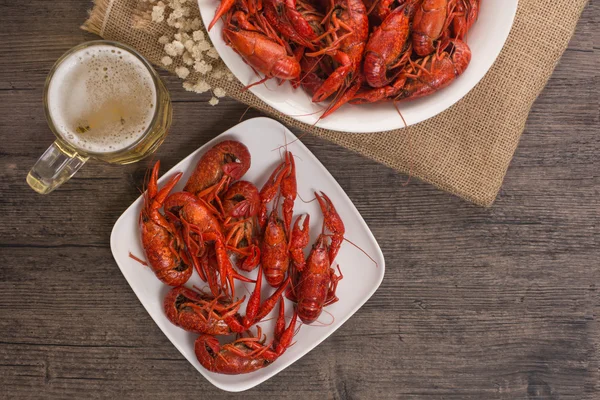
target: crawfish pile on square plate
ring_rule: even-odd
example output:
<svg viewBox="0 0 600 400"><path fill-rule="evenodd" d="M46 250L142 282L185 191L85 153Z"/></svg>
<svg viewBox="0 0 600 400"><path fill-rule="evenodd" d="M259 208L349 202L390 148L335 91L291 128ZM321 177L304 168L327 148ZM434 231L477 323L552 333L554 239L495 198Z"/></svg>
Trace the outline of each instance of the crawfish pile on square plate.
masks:
<svg viewBox="0 0 600 400"><path fill-rule="evenodd" d="M284 159L276 168L260 191L251 182L240 180L250 167L251 157L247 147L238 141L226 140L215 145L204 154L181 192L170 193L183 175L179 171L162 188L158 188L159 161L155 164L149 180L139 221L142 242L148 265L162 282L173 287L164 300L165 314L172 323L186 330L200 335L195 342L195 352L200 364L210 371L227 374L248 373L264 367L275 361L291 345L298 316L305 324L316 321L324 307L337 301L336 288L341 276L331 267L344 239L345 227L330 199L323 192L315 194L323 214L322 231L305 260L304 249L309 243L309 215L299 215L292 226L294 202L297 196L295 162L292 153L286 150ZM256 336L248 331L274 309L279 301L279 313L272 343L266 344L259 327ZM237 313L246 298L236 298L234 283L235 279L256 284L247 304L245 317ZM209 294L182 286L190 279L194 269L211 290ZM283 295L296 303L292 319L286 329ZM261 302L262 275L269 285L277 289L269 298ZM221 346L216 336L238 334L236 341ZM259 267L256 282L242 275L237 270L250 271ZM230 255L234 256L236 267L231 262Z"/></svg>
<svg viewBox="0 0 600 400"><path fill-rule="evenodd" d="M259 84L271 78L290 80L294 87L302 86L312 97L312 102L331 101L321 118L325 118L345 103L357 104L390 101L410 100L429 95L447 86L467 69L471 59L471 52L464 39L479 15L480 0L222 0L208 29L210 30L220 18L224 19L223 37L226 43L231 47L256 71L264 74L265 78L253 84Z"/></svg>

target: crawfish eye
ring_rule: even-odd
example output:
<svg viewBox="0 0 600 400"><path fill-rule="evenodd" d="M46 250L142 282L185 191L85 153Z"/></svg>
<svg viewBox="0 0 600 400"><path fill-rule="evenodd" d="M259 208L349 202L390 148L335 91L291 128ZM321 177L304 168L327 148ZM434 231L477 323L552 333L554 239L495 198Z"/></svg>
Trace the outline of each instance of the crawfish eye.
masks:
<svg viewBox="0 0 600 400"><path fill-rule="evenodd" d="M183 207L184 206L174 206L167 210L167 211L173 214L178 215Z"/></svg>
<svg viewBox="0 0 600 400"><path fill-rule="evenodd" d="M181 272L186 270L190 267L184 263L180 260L179 264L173 269L176 271Z"/></svg>
<svg viewBox="0 0 600 400"><path fill-rule="evenodd" d="M178 295L175 301L175 305L176 309L180 309L182 304L187 298L184 296L180 294L181 295Z"/></svg>
<svg viewBox="0 0 600 400"><path fill-rule="evenodd" d="M210 346L207 346L209 345L205 343L205 348L208 353L211 357L215 357L216 355L216 354Z"/></svg>
<svg viewBox="0 0 600 400"><path fill-rule="evenodd" d="M230 153L226 153L224 156L224 159L225 163L230 163L234 162L235 163L239 163L241 162L235 155Z"/></svg>
<svg viewBox="0 0 600 400"><path fill-rule="evenodd" d="M176 309L180 312L192 312L195 310L189 305L194 303L189 299L184 296L178 296L178 297L175 302Z"/></svg>

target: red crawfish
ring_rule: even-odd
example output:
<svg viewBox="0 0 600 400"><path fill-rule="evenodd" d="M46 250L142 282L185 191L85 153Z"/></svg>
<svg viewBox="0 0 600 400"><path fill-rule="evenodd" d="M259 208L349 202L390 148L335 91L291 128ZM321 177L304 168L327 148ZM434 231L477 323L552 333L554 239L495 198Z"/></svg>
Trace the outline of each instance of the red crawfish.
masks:
<svg viewBox="0 0 600 400"><path fill-rule="evenodd" d="M223 30L223 35L226 43L236 51L244 60L247 64L257 71L265 75L264 79L254 83L248 87L262 83L271 78L278 78L284 80L290 80L297 79L300 74L300 66L298 62L291 52L275 37L270 37L265 34L255 30L242 29L236 26L231 25Z"/></svg>
<svg viewBox="0 0 600 400"><path fill-rule="evenodd" d="M413 12L413 7L402 6L397 8L387 16L380 26L375 29L366 45L363 70L366 82L372 87L377 88L387 85L394 77L400 73L405 64L409 61L412 50L411 42L409 40L410 23Z"/></svg>
<svg viewBox="0 0 600 400"><path fill-rule="evenodd" d="M208 281L210 289L215 296L225 293L235 297L234 278L248 282L252 281L236 272L233 268L225 247L225 239L221 230L220 222L206 204L191 193L185 192L180 192L170 195L165 201L164 208L171 221L181 225L182 235L186 244L195 268L203 280ZM208 260L209 252L207 248L208 241L213 243L218 269L219 283L212 279L215 275L213 271L209 271L210 266Z"/></svg>
<svg viewBox="0 0 600 400"><path fill-rule="evenodd" d="M286 151L284 161L277 166L260 192L261 200L261 205L259 213L259 222L264 229L261 244L261 261L267 281L270 285L276 287L280 285L287 273L290 261L289 254L290 246L291 224L294 202L297 195L297 188L295 164L292 152ZM282 212L283 218L280 218L277 210L278 204L274 206L265 224L267 213L267 206L279 193L277 204L283 196Z"/></svg>
<svg viewBox="0 0 600 400"><path fill-rule="evenodd" d="M296 88L301 85L311 96L322 86L325 80L333 71L333 65L330 59L322 57L309 57L305 55L306 50L315 51L315 45L306 46L300 45L293 49L295 58L300 61L301 73L299 79L292 81L292 86ZM325 32L321 23L324 17L318 10L311 5L304 2L298 1L300 11L303 17L308 23L318 37L312 41L319 44L321 40L330 33Z"/></svg>
<svg viewBox="0 0 600 400"><path fill-rule="evenodd" d="M414 8L416 4L421 2L424 0L377 0L367 3L369 14L374 16L374 26L380 25L395 8L399 7L406 6Z"/></svg>
<svg viewBox="0 0 600 400"><path fill-rule="evenodd" d="M310 253L305 266L296 265L292 289L288 293L288 297L297 303L299 317L305 323L309 324L317 320L325 306L335 303L338 299L335 293L339 282L343 277L338 265L339 277L331 266L340 248L345 231L344 225L329 197L322 192L321 194L315 193L324 217L322 232L319 236Z"/></svg>
<svg viewBox="0 0 600 400"><path fill-rule="evenodd" d="M270 215L263 236L261 243L261 263L264 270L267 281L270 285L275 287L280 285L287 273L290 261L287 236L285 232L284 223L278 216L276 210L273 210Z"/></svg>
<svg viewBox="0 0 600 400"><path fill-rule="evenodd" d="M195 353L201 365L211 372L234 375L252 372L265 367L277 360L291 344L294 334L297 317L297 311L295 310L289 326L285 329L284 300L281 298L279 315L276 325L273 344L265 345L265 339L261 339L261 331L259 327L257 337L242 337L231 343L221 345L216 337L209 335L202 335L195 341Z"/></svg>
<svg viewBox="0 0 600 400"><path fill-rule="evenodd" d="M365 6L362 0L331 0L326 20L326 31L330 33L330 44L315 52L306 54L312 57L328 54L339 65L331 75L326 79L321 87L316 90L312 98L313 102L323 102L335 93L337 94L320 118L325 118L351 99L352 99L362 84L362 76L360 72L360 68L366 43L369 33L369 24Z"/></svg>
<svg viewBox="0 0 600 400"><path fill-rule="evenodd" d="M311 97L323 84L328 75L326 68L326 60L319 57L307 57L305 54L305 48L301 47L297 47L294 51L296 58L300 60L301 72L300 78L292 82L292 87L297 88L300 84Z"/></svg>
<svg viewBox="0 0 600 400"><path fill-rule="evenodd" d="M296 266L304 267L304 258L303 249L308 245L309 239L309 217L307 214L302 225L300 222L302 216L297 218L289 241L284 228L284 223L278 216L276 211L272 211L269 218L263 237L261 244L261 260L267 281L271 286L275 287L279 286L284 279L290 266L290 260Z"/></svg>
<svg viewBox="0 0 600 400"><path fill-rule="evenodd" d="M250 271L257 267L260 261L260 252L257 244L258 240L258 223L257 216L260 205L260 197L258 189L251 183L246 181L239 181L232 184L222 199L225 219L223 226L226 231L226 243L238 256L237 267L245 271Z"/></svg>
<svg viewBox="0 0 600 400"><path fill-rule="evenodd" d="M418 60L411 68L410 72L406 74L406 82L396 97L395 100L415 99L429 95L447 86L465 71L469 64L471 59L471 52L469 47L464 41L457 40L450 40L448 49L439 54L434 54L422 60Z"/></svg>
<svg viewBox="0 0 600 400"><path fill-rule="evenodd" d="M217 297L197 292L182 286L171 289L164 300L163 305L166 316L173 324L182 328L187 331L200 334L206 333L212 335L227 335L232 333L232 329L226 320L231 319L237 320L239 317L238 311L244 299L234 302L223 296Z"/></svg>
<svg viewBox="0 0 600 400"><path fill-rule="evenodd" d="M465 71L471 61L471 52L467 44L459 40L450 40L448 48L440 53L437 52L426 57L409 63L404 70L392 84L384 87L371 89L357 94L351 103L356 104L368 103L389 100L397 101L420 98L433 93L447 86Z"/></svg>
<svg viewBox="0 0 600 400"><path fill-rule="evenodd" d="M478 18L480 6L480 0L456 0L456 6L453 13L454 17L452 21L452 33L453 37L462 40L465 38L467 33Z"/></svg>
<svg viewBox="0 0 600 400"><path fill-rule="evenodd" d="M160 280L167 285L174 286L182 285L189 279L192 273L192 268L186 255L184 243L176 227L163 216L159 211L169 193L181 178L181 172L170 178L166 185L159 191L157 181L160 164L157 160L152 171L147 190L144 195L144 205L140 214L139 222L141 233L142 244L149 266Z"/></svg>
<svg viewBox="0 0 600 400"><path fill-rule="evenodd" d="M310 4L295 0L264 0L264 14L266 19L273 28L285 38L294 42L303 47L315 50L314 42L318 39L315 29L319 27L320 19L316 22L314 18L318 13ZM297 8L297 3L302 7Z"/></svg>
<svg viewBox="0 0 600 400"><path fill-rule="evenodd" d="M435 43L442 35L447 26L448 4L449 0L424 0L417 6L412 25L412 33L413 47L416 54L422 57L433 53L435 49Z"/></svg>
<svg viewBox="0 0 600 400"><path fill-rule="evenodd" d="M262 274L260 270L257 283L251 295L246 308L246 315L242 317L238 311L245 297L235 302L224 296L215 296L198 292L181 286L172 289L165 298L163 304L166 316L173 324L187 331L200 334L219 335L227 335L233 333L242 333L261 320L271 312L289 284L290 279L286 280L265 302L261 303Z"/></svg>
<svg viewBox="0 0 600 400"><path fill-rule="evenodd" d="M203 200L208 203L215 201L220 207L220 202L219 195L225 191L233 181L240 179L247 171L250 167L251 163L251 156L246 146L238 141L231 140L227 140L217 144L207 151L200 159L194 171L184 187L185 191L192 193Z"/></svg>

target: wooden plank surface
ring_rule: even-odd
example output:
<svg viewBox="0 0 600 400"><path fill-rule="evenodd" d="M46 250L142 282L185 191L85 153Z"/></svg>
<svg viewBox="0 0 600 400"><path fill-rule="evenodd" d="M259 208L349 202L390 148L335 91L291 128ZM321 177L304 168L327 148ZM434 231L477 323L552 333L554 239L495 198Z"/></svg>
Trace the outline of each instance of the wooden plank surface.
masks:
<svg viewBox="0 0 600 400"><path fill-rule="evenodd" d="M600 5L592 1L585 10L574 38L548 85L536 103L496 205L483 210L417 181L403 187L406 177L319 138L305 137L304 142L336 177L364 217L382 247L387 263L386 276L379 291L353 318L308 355L261 386L237 396L213 388L168 341L141 306L114 263L108 243L111 227L123 210L137 197L149 161L122 167L93 162L51 196L38 196L25 185L26 172L52 140L43 115L42 92L45 76L55 60L70 47L93 37L78 30L90 3L72 0L15 2L0 0L0 261L0 398L103 398L398 399L436 398L441 399L598 399L600 328L597 321L600 304L600 252L598 242L599 205ZM164 76L174 101L174 122L171 135L158 152L166 170L208 140L238 122L246 107L228 99L213 108L205 103L208 98L184 92L176 78ZM250 110L246 118L260 115Z"/></svg>

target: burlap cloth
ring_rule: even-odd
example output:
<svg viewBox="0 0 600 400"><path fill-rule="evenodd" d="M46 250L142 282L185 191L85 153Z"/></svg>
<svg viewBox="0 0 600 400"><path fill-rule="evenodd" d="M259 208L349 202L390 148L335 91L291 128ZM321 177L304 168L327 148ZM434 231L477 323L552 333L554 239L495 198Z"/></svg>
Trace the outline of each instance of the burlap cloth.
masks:
<svg viewBox="0 0 600 400"><path fill-rule="evenodd" d="M406 132L401 130L380 133L358 134L341 133L313 127L296 121L271 108L248 91L242 92L242 85L236 80L208 80L211 85L224 88L229 96L271 115L285 123L324 138L405 173L410 170L411 174L440 188L483 206L490 206L496 197L525 125L531 106L545 85L568 43L587 0L520 0L515 22L507 42L499 57L483 80L466 96L451 108L437 116L410 128L410 147ZM160 60L165 53L157 38L172 31L166 23L157 24L140 17L145 3L139 0L98 0L82 28L107 39L118 41L132 46L153 63L162 67ZM171 72L180 64L174 63L168 68ZM198 13L197 5L193 5L193 12Z"/></svg>

